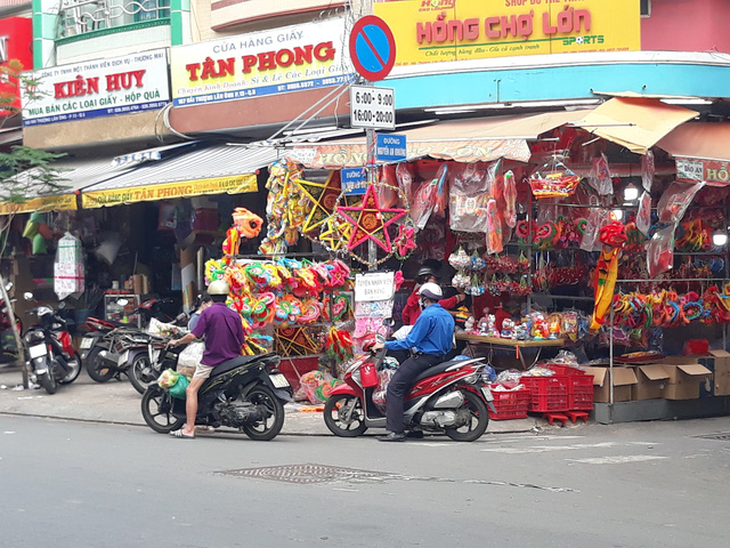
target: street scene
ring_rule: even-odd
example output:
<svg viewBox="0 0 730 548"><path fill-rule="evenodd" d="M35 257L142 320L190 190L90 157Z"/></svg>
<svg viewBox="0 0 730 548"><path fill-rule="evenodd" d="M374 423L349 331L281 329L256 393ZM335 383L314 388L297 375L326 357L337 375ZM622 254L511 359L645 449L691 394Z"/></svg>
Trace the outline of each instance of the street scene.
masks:
<svg viewBox="0 0 730 548"><path fill-rule="evenodd" d="M0 449L2 546L313 546L471 546L724 547L730 434L730 37L717 22L730 19L730 3L720 0L500 0L224 1L0 0Z"/></svg>

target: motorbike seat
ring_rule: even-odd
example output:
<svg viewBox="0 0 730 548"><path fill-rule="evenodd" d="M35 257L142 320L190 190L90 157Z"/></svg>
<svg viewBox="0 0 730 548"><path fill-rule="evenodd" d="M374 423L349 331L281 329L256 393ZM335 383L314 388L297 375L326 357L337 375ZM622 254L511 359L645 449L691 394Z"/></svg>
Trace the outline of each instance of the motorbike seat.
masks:
<svg viewBox="0 0 730 548"><path fill-rule="evenodd" d="M479 357L481 358L459 359L454 359L438 364L427 369L416 377L413 382L414 385L424 379L444 372L454 365L462 366L482 361L485 358Z"/></svg>
<svg viewBox="0 0 730 548"><path fill-rule="evenodd" d="M211 373L211 378L225 373L244 365L246 365L260 359L261 355L242 355L224 362L214 367Z"/></svg>

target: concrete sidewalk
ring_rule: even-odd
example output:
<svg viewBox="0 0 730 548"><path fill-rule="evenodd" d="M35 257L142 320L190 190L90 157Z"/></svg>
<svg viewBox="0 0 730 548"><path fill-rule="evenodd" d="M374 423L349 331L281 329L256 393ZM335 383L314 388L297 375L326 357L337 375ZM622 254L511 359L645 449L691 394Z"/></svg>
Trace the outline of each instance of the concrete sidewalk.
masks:
<svg viewBox="0 0 730 548"><path fill-rule="evenodd" d="M103 384L92 381L84 370L74 383L59 387L57 393L50 396L43 388L22 390L22 371L16 367L1 367L0 372L0 414L20 415L141 426L146 426L141 414L141 397L125 377L122 381L113 380ZM281 435L332 435L324 424L321 412L313 411L316 407L296 403L285 406L287 414ZM541 419L529 418L503 421L490 421L487 433L536 432L558 428ZM373 429L374 434L383 433Z"/></svg>

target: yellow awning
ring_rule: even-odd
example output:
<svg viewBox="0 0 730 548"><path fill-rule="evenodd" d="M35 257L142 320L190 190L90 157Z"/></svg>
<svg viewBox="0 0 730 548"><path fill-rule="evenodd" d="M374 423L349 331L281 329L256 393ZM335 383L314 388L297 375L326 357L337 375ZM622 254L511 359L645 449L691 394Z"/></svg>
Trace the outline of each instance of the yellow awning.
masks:
<svg viewBox="0 0 730 548"><path fill-rule="evenodd" d="M692 122L678 126L658 142L656 145L675 157L709 160L730 161L730 123L724 122Z"/></svg>
<svg viewBox="0 0 730 548"><path fill-rule="evenodd" d="M653 98L615 97L602 104L585 115L583 119L574 123L574 127L580 127L591 133L620 145L637 154L646 154L648 150L677 126L697 116L698 112L683 107L667 104Z"/></svg>

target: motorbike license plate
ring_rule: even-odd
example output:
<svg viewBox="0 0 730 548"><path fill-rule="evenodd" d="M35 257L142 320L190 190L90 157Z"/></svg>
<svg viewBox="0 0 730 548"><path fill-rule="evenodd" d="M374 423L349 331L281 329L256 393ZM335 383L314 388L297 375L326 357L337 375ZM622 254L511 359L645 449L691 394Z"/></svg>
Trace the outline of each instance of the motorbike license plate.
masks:
<svg viewBox="0 0 730 548"><path fill-rule="evenodd" d="M127 363L129 357L130 351L126 351L120 355L118 359L118 365L121 366Z"/></svg>
<svg viewBox="0 0 730 548"><path fill-rule="evenodd" d="M286 388L290 386L290 384L286 378L283 374L271 374L270 379L275 388Z"/></svg>
<svg viewBox="0 0 730 548"><path fill-rule="evenodd" d="M487 402L491 402L495 399L494 398L491 391L488 387L481 387L481 390Z"/></svg>
<svg viewBox="0 0 730 548"><path fill-rule="evenodd" d="M47 348L45 344L37 344L39 345L29 346L29 352L30 358L33 359L39 358L47 355Z"/></svg>
<svg viewBox="0 0 730 548"><path fill-rule="evenodd" d="M89 349L93 346L95 338L90 338L86 337L88 338L83 338L80 343L80 349Z"/></svg>

